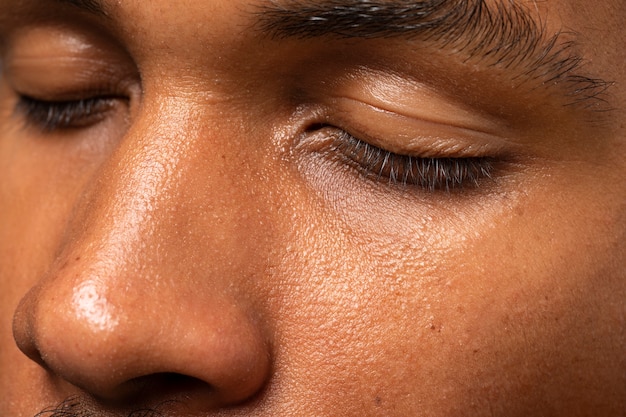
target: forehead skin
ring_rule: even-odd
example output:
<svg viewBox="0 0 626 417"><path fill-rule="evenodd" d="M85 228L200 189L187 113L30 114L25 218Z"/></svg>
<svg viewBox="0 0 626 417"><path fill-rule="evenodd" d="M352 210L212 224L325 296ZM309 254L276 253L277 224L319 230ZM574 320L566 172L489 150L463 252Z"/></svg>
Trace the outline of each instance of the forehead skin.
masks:
<svg viewBox="0 0 626 417"><path fill-rule="evenodd" d="M491 12L519 5L536 23L537 44L525 54L505 55L513 43L490 49L471 43L476 34L437 38L430 32L363 37L330 31L295 36L278 23L281 7L297 13L306 2L222 1L104 1L100 7L75 1L5 0L0 3L0 365L0 416L14 417L42 415L111 416L148 415L150 408L168 416L614 416L626 413L626 71L626 2L570 0L483 2ZM340 131L394 153L435 160L488 157L494 168L481 178L459 190L433 190L414 184L397 184L380 163L368 172L349 159L361 156ZM113 103L98 121L68 129L42 129L25 116L25 97L49 103L105 97ZM345 2L311 3L337 12ZM319 8L304 21L323 22Z"/></svg>

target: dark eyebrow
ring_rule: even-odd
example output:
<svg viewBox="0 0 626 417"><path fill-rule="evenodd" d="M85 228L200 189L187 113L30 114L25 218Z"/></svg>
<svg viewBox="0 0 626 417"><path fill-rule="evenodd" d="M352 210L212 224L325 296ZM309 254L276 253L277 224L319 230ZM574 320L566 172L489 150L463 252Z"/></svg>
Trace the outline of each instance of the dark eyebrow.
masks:
<svg viewBox="0 0 626 417"><path fill-rule="evenodd" d="M321 37L370 39L403 38L409 41L421 41L440 49L450 50L462 55L464 60L477 59L491 67L499 67L514 73L519 81L539 81L538 87L546 88L561 87L568 105L581 105L585 108L597 111L609 110L606 93L612 83L580 72L583 59L576 51L577 44L571 40L563 40L563 32L547 35L545 26L536 20L526 8L518 2L498 0L489 5L483 0L286 0L275 0L260 7L258 18L260 30L273 38L289 38L308 39Z"/></svg>
<svg viewBox="0 0 626 417"><path fill-rule="evenodd" d="M100 0L54 0L58 3L68 4L86 12L100 16L107 16L108 14L104 5Z"/></svg>

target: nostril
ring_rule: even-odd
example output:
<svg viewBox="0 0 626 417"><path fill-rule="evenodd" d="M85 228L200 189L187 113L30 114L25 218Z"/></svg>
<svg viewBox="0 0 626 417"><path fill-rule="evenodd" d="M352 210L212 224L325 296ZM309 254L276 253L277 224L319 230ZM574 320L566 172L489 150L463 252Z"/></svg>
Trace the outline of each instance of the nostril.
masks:
<svg viewBox="0 0 626 417"><path fill-rule="evenodd" d="M121 415L144 416L177 414L192 415L205 413L209 409L216 408L224 404L217 391L213 386L200 379L177 373L157 373L135 378L120 385L113 391L92 396L100 405ZM133 410L128 409L128 404L133 404Z"/></svg>
<svg viewBox="0 0 626 417"><path fill-rule="evenodd" d="M68 398L64 402L49 410L50 416L88 416L111 415L126 415L132 417L162 417L168 415L198 415L206 413L207 407L213 408L220 405L214 397L214 390L210 385L199 379L176 373L157 373L135 378L126 382L107 394L85 396L80 394Z"/></svg>
<svg viewBox="0 0 626 417"><path fill-rule="evenodd" d="M160 404L164 401L175 403L179 402L184 403L187 407L190 398L200 397L205 399L213 396L214 388L207 383L197 378L181 374L165 372L138 377L127 381L117 387L115 391L108 393L107 398L99 398L102 402L107 403L112 406L129 403Z"/></svg>

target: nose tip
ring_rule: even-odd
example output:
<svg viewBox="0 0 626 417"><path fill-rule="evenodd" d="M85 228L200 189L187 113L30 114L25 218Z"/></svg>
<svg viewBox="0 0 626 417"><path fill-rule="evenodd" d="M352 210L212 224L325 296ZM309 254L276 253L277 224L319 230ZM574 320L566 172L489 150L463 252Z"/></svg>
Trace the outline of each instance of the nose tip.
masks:
<svg viewBox="0 0 626 417"><path fill-rule="evenodd" d="M67 268L45 279L23 299L14 317L14 336L20 349L54 375L85 391L98 399L110 402L165 401L178 396L204 410L244 402L261 390L270 375L270 356L262 333L237 300L222 291L216 291L211 294L202 293L178 292L173 288L163 287L138 292L114 278L103 279L88 276L85 268Z"/></svg>

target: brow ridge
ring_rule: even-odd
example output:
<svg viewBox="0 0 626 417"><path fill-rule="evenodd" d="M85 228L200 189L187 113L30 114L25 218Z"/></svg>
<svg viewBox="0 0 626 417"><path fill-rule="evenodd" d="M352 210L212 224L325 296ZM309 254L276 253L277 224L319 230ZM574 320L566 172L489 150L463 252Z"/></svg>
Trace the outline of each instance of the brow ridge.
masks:
<svg viewBox="0 0 626 417"><path fill-rule="evenodd" d="M580 72L584 59L578 52L576 41L564 39L564 33L559 32L549 35L544 23L534 18L526 7L514 1L497 0L490 4L482 0L297 0L274 0L260 7L257 17L259 30L273 39L295 38L303 40L326 37L344 39L382 39L401 38L411 41L421 42L442 50L451 50L465 54L465 60L477 60L489 67L497 67L516 73L515 78L521 81L532 81L548 88L561 88L568 105L581 105L586 109L603 112L609 109L606 93L612 83L595 76L590 76ZM576 36L572 33L567 33L571 38Z"/></svg>

